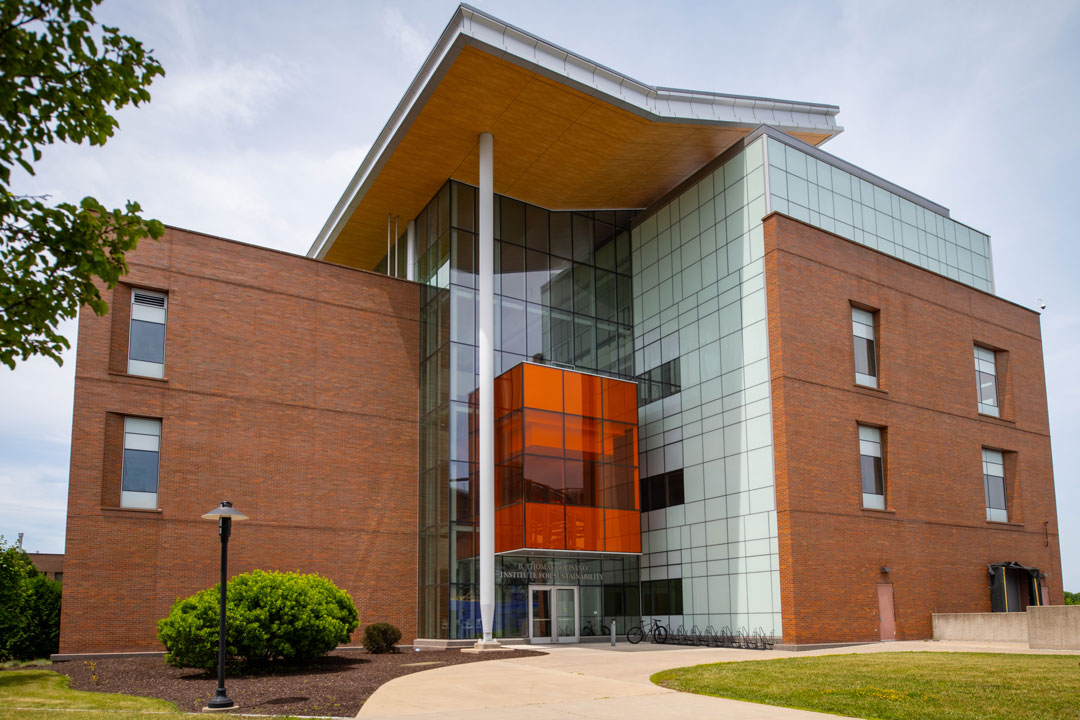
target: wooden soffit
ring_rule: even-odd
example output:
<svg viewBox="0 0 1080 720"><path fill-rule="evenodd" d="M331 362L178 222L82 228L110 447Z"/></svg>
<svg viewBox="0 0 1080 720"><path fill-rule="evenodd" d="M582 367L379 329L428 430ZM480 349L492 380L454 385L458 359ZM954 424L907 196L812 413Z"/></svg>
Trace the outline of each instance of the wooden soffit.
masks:
<svg viewBox="0 0 1080 720"><path fill-rule="evenodd" d="M401 233L449 177L473 185L478 185L478 134L487 131L494 135L494 192L553 210L590 209L633 209L647 207L753 130L756 124L709 124L647 118L505 59L468 45L463 47L387 156L360 202L348 215L324 257L328 261L366 269L373 268L386 253L387 215L398 216ZM814 146L831 137L830 133L788 132Z"/></svg>

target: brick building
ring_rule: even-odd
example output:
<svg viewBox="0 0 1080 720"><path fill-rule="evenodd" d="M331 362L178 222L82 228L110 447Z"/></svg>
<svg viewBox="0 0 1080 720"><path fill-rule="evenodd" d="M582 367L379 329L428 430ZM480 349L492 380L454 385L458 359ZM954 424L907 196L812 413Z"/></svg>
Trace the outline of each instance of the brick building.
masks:
<svg viewBox="0 0 1080 720"><path fill-rule="evenodd" d="M654 88L461 5L305 258L175 229L130 255L131 272L113 292L109 317L82 313L79 332L61 651L155 650L155 622L175 599L215 583L217 536L200 515L225 498L251 517L234 530L229 570L294 569L325 574L354 595L362 622L393 621L408 638L528 638L535 642L574 642L615 621L621 633L644 615L684 629L761 631L791 645L929 637L931 612L1010 610L1063 601L1039 315L995 295L989 237L952 219L947 209L824 152L819 146L840 132L834 106Z"/></svg>

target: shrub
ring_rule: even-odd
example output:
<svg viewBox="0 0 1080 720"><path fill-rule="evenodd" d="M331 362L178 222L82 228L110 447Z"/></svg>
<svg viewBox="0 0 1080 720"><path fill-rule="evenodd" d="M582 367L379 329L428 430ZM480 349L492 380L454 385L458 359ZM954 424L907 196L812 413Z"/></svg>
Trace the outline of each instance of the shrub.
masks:
<svg viewBox="0 0 1080 720"><path fill-rule="evenodd" d="M7 546L0 536L0 661L46 658L53 653L58 652L61 598L61 584L47 578L36 570L26 553L18 546Z"/></svg>
<svg viewBox="0 0 1080 720"><path fill-rule="evenodd" d="M269 572L256 570L249 574L238 575L227 583L227 612L226 643L227 665L251 667L281 661L308 661L325 654L340 644L349 641L351 633L358 625L356 608L350 596L326 578L313 574ZM216 667L219 623L219 585L175 602L167 617L158 621L158 637L167 650L166 662L178 667L193 667L211 670Z"/></svg>
<svg viewBox="0 0 1080 720"><path fill-rule="evenodd" d="M400 630L390 623L381 622L371 624L365 627L362 644L369 653L378 654L397 652L396 644L401 638L402 634Z"/></svg>

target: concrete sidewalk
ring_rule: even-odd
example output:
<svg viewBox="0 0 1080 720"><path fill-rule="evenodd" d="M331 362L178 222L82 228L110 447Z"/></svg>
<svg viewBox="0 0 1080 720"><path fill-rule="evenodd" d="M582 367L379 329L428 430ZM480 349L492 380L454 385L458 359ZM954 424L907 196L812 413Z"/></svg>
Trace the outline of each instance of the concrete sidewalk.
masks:
<svg viewBox="0 0 1080 720"><path fill-rule="evenodd" d="M597 644L557 646L513 646L547 652L545 656L481 662L429 670L395 679L377 690L356 716L361 720L392 717L396 720L493 720L511 717L515 720L582 718L621 720L640 717L653 719L697 717L719 717L752 720L799 720L833 718L837 716L676 692L651 684L649 677L660 670L697 664L833 654L910 651L1039 653L1059 654L1063 651L1031 651L1025 643L989 643L916 641L872 644L807 652L761 651L619 644L615 648Z"/></svg>

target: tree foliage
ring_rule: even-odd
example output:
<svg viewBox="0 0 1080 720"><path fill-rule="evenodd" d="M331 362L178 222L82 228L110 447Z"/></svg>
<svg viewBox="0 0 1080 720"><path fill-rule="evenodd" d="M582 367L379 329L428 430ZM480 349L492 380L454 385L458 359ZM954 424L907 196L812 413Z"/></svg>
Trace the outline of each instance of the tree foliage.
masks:
<svg viewBox="0 0 1080 720"><path fill-rule="evenodd" d="M33 565L26 553L17 546L8 546L0 536L0 661L42 658L58 652L61 602L61 584L44 576Z"/></svg>
<svg viewBox="0 0 1080 720"><path fill-rule="evenodd" d="M111 113L130 104L138 105L151 99L147 89L156 76L165 74L160 64L139 41L121 34L118 28L97 25L92 12L101 0L0 0L0 361L14 369L16 359L40 354L61 362L60 352L71 345L58 331L60 321L73 318L84 304L103 315L108 308L94 280L111 288L127 270L125 255L144 237L159 238L165 230L160 222L141 218L139 203L128 201L123 209L109 209L90 196L77 205L65 202L51 207L46 198L18 194L11 189L12 170L18 167L32 175L44 147L58 141L103 145L119 126Z"/></svg>
<svg viewBox="0 0 1080 720"><path fill-rule="evenodd" d="M1064 594L1064 601L1066 605L1080 605L1080 593L1076 593L1065 591Z"/></svg>
<svg viewBox="0 0 1080 720"><path fill-rule="evenodd" d="M254 667L274 662L312 660L349 641L352 631L358 626L357 611L350 596L328 579L314 574L255 571L236 576L227 583L227 600L226 652L228 665ZM175 602L167 617L158 621L158 637L167 650L166 661L178 667L195 667L210 670L216 667L219 624L219 585Z"/></svg>

